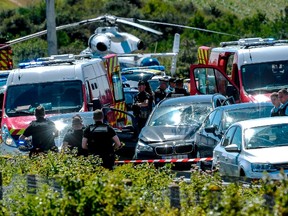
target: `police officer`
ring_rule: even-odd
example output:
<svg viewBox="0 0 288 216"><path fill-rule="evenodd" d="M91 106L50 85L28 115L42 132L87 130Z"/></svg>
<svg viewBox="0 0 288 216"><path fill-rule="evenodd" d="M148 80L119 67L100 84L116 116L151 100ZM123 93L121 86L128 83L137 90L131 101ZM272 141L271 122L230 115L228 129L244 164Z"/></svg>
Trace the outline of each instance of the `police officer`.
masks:
<svg viewBox="0 0 288 216"><path fill-rule="evenodd" d="M172 77L169 79L169 85L167 89L166 90L167 94L168 93L174 92L176 85L176 79Z"/></svg>
<svg viewBox="0 0 288 216"><path fill-rule="evenodd" d="M160 84L154 92L155 101L155 105L159 103L159 102L165 98L166 98L166 91L168 84L168 80L163 78L164 79L159 79L160 83Z"/></svg>
<svg viewBox="0 0 288 216"><path fill-rule="evenodd" d="M138 135L143 127L144 127L150 113L149 104L149 100L150 96L145 90L146 86L144 81L139 81L138 86L138 93L134 98L134 102L132 106L133 111L133 115L135 116L137 123L138 127L137 129Z"/></svg>
<svg viewBox="0 0 288 216"><path fill-rule="evenodd" d="M45 111L44 107L40 105L35 109L34 114L36 118L36 120L32 121L28 127L27 127L22 135L20 135L19 140L27 140L29 136L32 136L32 143L33 147L30 151L30 152L29 156L33 156L31 155L43 152L41 153L47 153L49 150L57 152L58 150L57 146L55 144L54 138L59 135L58 134L58 130L56 128L54 123L48 119L45 118Z"/></svg>
<svg viewBox="0 0 288 216"><path fill-rule="evenodd" d="M74 115L72 119L72 127L65 135L63 141L62 150L65 151L71 151L74 149L78 150L77 151L77 155L80 156L80 155L87 156L87 150L82 148L83 129L83 123L82 119L80 115Z"/></svg>
<svg viewBox="0 0 288 216"><path fill-rule="evenodd" d="M179 78L176 80L176 86L174 92L176 94L183 94L183 96L186 96L191 95L189 93L184 87L183 79Z"/></svg>
<svg viewBox="0 0 288 216"><path fill-rule="evenodd" d="M279 115L282 116L288 116L288 108L287 110L288 102L288 93L287 89L282 89L278 91L278 97L280 101L282 104L279 109Z"/></svg>
<svg viewBox="0 0 288 216"><path fill-rule="evenodd" d="M278 116L279 116L279 110L281 105L282 105L278 97L278 92L274 92L270 95L270 99L273 105L274 105L272 109L271 110L271 117Z"/></svg>
<svg viewBox="0 0 288 216"><path fill-rule="evenodd" d="M184 87L183 79L178 78L176 81L176 85L174 90L173 92L169 92L167 95L167 97L176 97L187 96L191 95L189 93Z"/></svg>
<svg viewBox="0 0 288 216"><path fill-rule="evenodd" d="M115 162L115 155L114 150L121 148L121 143L116 133L112 127L104 123L103 124L104 115L102 110L98 109L93 112L93 117L95 124L90 125L85 128L82 141L82 149L88 149L88 152L94 155L98 155L102 160L102 167L112 170L114 166Z"/></svg>

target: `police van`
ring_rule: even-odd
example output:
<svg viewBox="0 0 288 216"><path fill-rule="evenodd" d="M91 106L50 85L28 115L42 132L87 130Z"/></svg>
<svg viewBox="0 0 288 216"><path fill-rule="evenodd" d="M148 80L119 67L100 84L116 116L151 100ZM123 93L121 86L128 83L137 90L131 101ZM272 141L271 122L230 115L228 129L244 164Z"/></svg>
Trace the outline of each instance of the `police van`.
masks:
<svg viewBox="0 0 288 216"><path fill-rule="evenodd" d="M19 65L19 68L10 71L6 84L7 86L4 96L2 110L2 119L1 126L3 143L2 141L0 152L4 144L6 149L16 150L18 137L23 133L25 129L32 120L35 120L34 113L35 108L40 105L44 106L47 116L65 113L93 111L98 108L105 107L122 110L126 110L121 76L119 68L118 60L116 55L107 55L104 59L96 58L83 58L83 56L75 56L71 54L47 57L39 59L35 62L24 63ZM106 114L107 121L114 127L120 127L125 125L125 116L123 112L108 111Z"/></svg>

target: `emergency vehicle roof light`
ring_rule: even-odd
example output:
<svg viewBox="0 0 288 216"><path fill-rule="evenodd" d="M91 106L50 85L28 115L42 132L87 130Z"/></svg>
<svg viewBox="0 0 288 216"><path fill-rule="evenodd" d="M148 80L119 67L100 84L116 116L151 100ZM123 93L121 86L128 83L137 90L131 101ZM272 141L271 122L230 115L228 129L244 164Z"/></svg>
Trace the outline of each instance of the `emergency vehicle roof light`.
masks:
<svg viewBox="0 0 288 216"><path fill-rule="evenodd" d="M39 61L30 61L32 62L27 62L19 63L18 67L19 65L19 68L23 69L21 68L35 67L43 65L43 62Z"/></svg>
<svg viewBox="0 0 288 216"><path fill-rule="evenodd" d="M45 61L58 60L62 60L75 59L74 55L72 54L64 54L62 55L52 55L49 57L38 58L37 61Z"/></svg>
<svg viewBox="0 0 288 216"><path fill-rule="evenodd" d="M21 68L36 67L48 65L54 64L69 63L71 64L77 60L75 59L86 58L91 58L94 56L91 54L76 55L72 54L65 54L61 55L52 55L49 57L43 57L39 58L35 61L20 63L19 66Z"/></svg>
<svg viewBox="0 0 288 216"><path fill-rule="evenodd" d="M235 41L223 42L220 43L221 47L231 46L236 45L241 46L245 48L247 48L253 46L273 45L275 44L288 43L288 40L276 40L273 38L263 38L265 39L258 37L260 38L247 38L239 39L239 41Z"/></svg>

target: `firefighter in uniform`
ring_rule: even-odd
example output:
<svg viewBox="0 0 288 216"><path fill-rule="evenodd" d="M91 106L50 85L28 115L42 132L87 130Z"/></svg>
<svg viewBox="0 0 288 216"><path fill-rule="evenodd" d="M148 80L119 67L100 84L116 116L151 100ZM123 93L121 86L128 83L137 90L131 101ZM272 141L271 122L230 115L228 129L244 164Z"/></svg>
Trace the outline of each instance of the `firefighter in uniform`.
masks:
<svg viewBox="0 0 288 216"><path fill-rule="evenodd" d="M278 91L278 97L280 101L282 104L279 109L279 116L288 116L288 108L287 110L288 102L288 93L287 89L282 89Z"/></svg>
<svg viewBox="0 0 288 216"><path fill-rule="evenodd" d="M104 123L103 124L104 115L102 110L98 109L93 112L93 117L95 124L90 125L85 128L82 141L82 149L88 149L88 152L93 155L98 155L102 160L102 167L112 170L114 166L115 162L115 155L114 151L121 147L121 143L116 133L112 127Z"/></svg>
<svg viewBox="0 0 288 216"><path fill-rule="evenodd" d="M155 105L159 103L159 102L165 98L166 98L166 94L168 82L168 80L163 78L164 79L159 79L160 83L160 84L154 92L155 104Z"/></svg>
<svg viewBox="0 0 288 216"><path fill-rule="evenodd" d="M82 148L83 129L83 121L80 115L74 115L72 119L72 127L65 135L63 140L62 151L71 151L74 149L78 150L77 151L77 155L80 156L80 155L87 156L87 150Z"/></svg>
<svg viewBox="0 0 288 216"><path fill-rule="evenodd" d="M150 95L145 90L146 86L144 81L139 81L138 85L138 89L139 93L134 97L134 102L132 106L133 114L135 116L137 123L137 128L138 126L137 130L136 128L138 135L143 127L144 127L150 113L149 105L149 101Z"/></svg>
<svg viewBox="0 0 288 216"><path fill-rule="evenodd" d="M28 136L32 136L32 144L33 146L30 152L29 156L32 156L33 154L42 153L47 153L49 150L57 152L58 150L57 146L55 144L54 138L59 135L58 134L58 130L56 128L54 123L48 119L45 118L45 110L43 106L39 106L35 109L34 113L36 118L36 120L32 121L28 127L27 127L22 135L20 135L19 140L28 140Z"/></svg>

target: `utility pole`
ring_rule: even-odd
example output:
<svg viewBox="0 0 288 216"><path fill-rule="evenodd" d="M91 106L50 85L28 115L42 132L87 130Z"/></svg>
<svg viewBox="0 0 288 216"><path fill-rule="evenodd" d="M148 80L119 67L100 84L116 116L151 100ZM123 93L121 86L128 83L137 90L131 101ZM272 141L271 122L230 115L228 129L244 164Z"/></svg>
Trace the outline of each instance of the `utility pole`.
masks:
<svg viewBox="0 0 288 216"><path fill-rule="evenodd" d="M46 10L47 28L47 33L48 51L48 56L55 55L58 53L57 50L57 41L56 30L55 11L55 1L53 0L46 0Z"/></svg>

